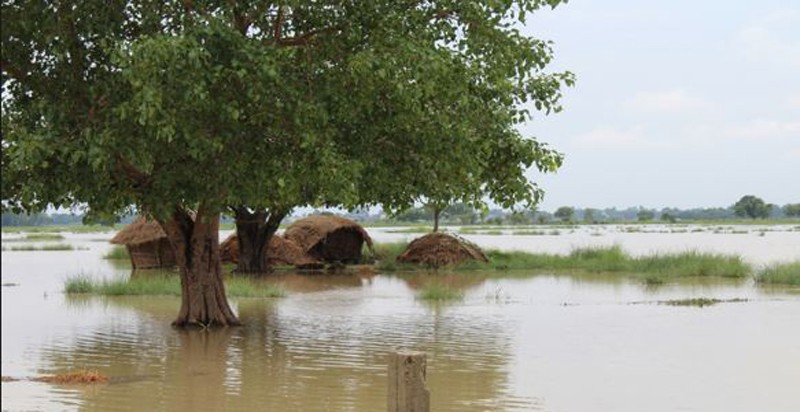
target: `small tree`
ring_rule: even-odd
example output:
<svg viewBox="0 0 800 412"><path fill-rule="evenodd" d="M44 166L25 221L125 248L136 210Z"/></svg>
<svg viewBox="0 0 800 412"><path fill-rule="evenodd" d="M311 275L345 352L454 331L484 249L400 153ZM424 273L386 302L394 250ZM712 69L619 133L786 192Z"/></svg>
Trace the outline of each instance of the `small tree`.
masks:
<svg viewBox="0 0 800 412"><path fill-rule="evenodd" d="M570 222L574 219L575 211L573 207L566 206L562 206L555 211L554 216L562 220L562 222Z"/></svg>
<svg viewBox="0 0 800 412"><path fill-rule="evenodd" d="M748 217L752 219L761 218L767 218L771 211L773 205L767 204L761 199L752 195L746 195L734 204L733 208L736 215L740 217Z"/></svg>

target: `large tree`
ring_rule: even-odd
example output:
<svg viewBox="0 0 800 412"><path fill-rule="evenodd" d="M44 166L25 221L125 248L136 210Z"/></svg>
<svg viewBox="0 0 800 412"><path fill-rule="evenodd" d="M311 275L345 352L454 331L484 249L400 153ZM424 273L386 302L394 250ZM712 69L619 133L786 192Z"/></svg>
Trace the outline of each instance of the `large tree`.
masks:
<svg viewBox="0 0 800 412"><path fill-rule="evenodd" d="M231 209L245 229L255 254L262 253L277 223L292 207L305 204L354 206L380 204L397 211L430 194L428 170L454 188L443 193L464 200L485 194L505 205L538 197L540 191L524 176L527 166L553 165L560 157L536 141L521 137L513 125L531 118L520 106L524 101L543 111L557 109L561 85L573 81L570 73L552 74L542 72L552 56L549 43L521 36L516 27L531 12L559 0L398 2L394 0L368 2L344 1L83 1L4 1L2 7L3 141L2 210L37 212L49 207L84 205L97 214L120 213L134 208L155 218L165 230L176 253L183 287L182 305L175 326L239 324L225 297L218 247L219 213Z"/></svg>
<svg viewBox="0 0 800 412"><path fill-rule="evenodd" d="M752 219L769 217L773 205L765 203L763 199L757 197L752 195L745 195L733 205L734 213L740 217L748 217Z"/></svg>

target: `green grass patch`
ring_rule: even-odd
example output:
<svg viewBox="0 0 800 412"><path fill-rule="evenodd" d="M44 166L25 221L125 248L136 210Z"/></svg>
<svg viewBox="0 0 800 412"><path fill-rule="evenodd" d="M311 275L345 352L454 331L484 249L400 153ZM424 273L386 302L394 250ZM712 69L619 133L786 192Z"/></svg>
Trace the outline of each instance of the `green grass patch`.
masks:
<svg viewBox="0 0 800 412"><path fill-rule="evenodd" d="M32 241L44 241L61 240L65 239L63 235L56 233L33 233L25 235L25 240Z"/></svg>
<svg viewBox="0 0 800 412"><path fill-rule="evenodd" d="M171 296L181 296L180 278L177 274L166 274L143 275L125 280L95 280L83 275L68 278L65 282L64 292L68 294L89 294L111 296L135 296L139 295L156 296L162 295ZM243 277L228 277L225 281L227 297L282 297L287 294L283 288L254 279Z"/></svg>
<svg viewBox="0 0 800 412"><path fill-rule="evenodd" d="M104 259L117 260L128 260L130 257L129 253L126 247L122 246L115 246L102 256Z"/></svg>
<svg viewBox="0 0 800 412"><path fill-rule="evenodd" d="M2 251L61 251L84 250L88 250L88 248L82 247L77 247L70 244L57 243L53 244L33 245L16 245L7 247L5 246L2 247Z"/></svg>
<svg viewBox="0 0 800 412"><path fill-rule="evenodd" d="M662 305L679 306L687 306L702 307L715 305L719 303L727 303L746 302L749 300L740 298L726 299L706 298L703 297L699 298L695 298L679 299L663 301L657 302Z"/></svg>
<svg viewBox="0 0 800 412"><path fill-rule="evenodd" d="M775 264L762 269L756 276L756 281L761 284L775 284L796 285L800 285L800 261L795 261L795 262Z"/></svg>
<svg viewBox="0 0 800 412"><path fill-rule="evenodd" d="M417 299L429 301L450 301L463 299L464 293L458 289L448 285L436 282L431 282L423 287L416 295Z"/></svg>
<svg viewBox="0 0 800 412"><path fill-rule="evenodd" d="M539 236L546 235L546 232L541 230L523 230L521 231L514 231L513 230L512 235L517 236Z"/></svg>
<svg viewBox="0 0 800 412"><path fill-rule="evenodd" d="M623 251L619 245L607 247L576 248L567 255L513 251L490 250L486 252L489 262L467 261L452 269L461 270L577 270L589 272L605 272L631 274L640 277L647 285L660 285L670 278L687 277L710 277L743 278L752 274L752 267L737 256L693 251L637 257L632 256ZM385 271L410 270L421 269L418 265L396 263L396 257L407 247L407 243L376 244L376 252L378 256L377 269Z"/></svg>

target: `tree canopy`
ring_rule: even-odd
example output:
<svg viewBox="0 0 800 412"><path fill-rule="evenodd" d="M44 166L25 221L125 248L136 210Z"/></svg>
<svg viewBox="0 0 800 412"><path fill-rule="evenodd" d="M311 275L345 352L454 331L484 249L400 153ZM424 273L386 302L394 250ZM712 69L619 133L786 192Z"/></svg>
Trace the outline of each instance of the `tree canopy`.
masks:
<svg viewBox="0 0 800 412"><path fill-rule="evenodd" d="M524 175L530 166L549 172L560 166L562 156L539 141L521 136L514 126L532 117L521 105L527 102L543 112L558 111L561 86L573 84L572 73L546 73L553 52L548 42L524 36L517 30L528 14L546 6L555 7L561 0L399 2L394 0L366 2L348 0L312 1L25 1L3 1L2 50L3 99L2 128L2 210L33 212L82 204L95 214L123 213L134 207L161 221L179 255L187 284L218 258L218 251L210 245L220 212L230 205L252 208L289 208L302 204L354 206L380 204L391 210L406 208L421 198L479 202L485 195L502 206L537 202L542 192ZM221 317L188 321L227 323Z"/></svg>
<svg viewBox="0 0 800 412"><path fill-rule="evenodd" d="M745 195L736 202L733 207L735 214L740 217L748 217L752 219L769 217L772 207L772 205L765 203L763 199L757 197L752 195Z"/></svg>

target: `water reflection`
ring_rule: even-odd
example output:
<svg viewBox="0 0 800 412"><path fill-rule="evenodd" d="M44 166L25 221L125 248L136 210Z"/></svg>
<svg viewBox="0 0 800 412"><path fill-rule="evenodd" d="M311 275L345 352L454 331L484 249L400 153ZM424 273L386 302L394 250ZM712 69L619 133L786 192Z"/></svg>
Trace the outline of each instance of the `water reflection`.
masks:
<svg viewBox="0 0 800 412"><path fill-rule="evenodd" d="M348 410L357 411L385 409L386 357L391 350L402 348L426 351L429 356L429 378L434 410L483 410L490 404L505 410L532 410L533 400L508 395L507 369L511 346L502 317L477 318L463 314L449 313L434 306L412 307L401 317L386 311L358 316L335 316L347 309L333 304L331 316L291 310L279 300L243 299L234 302L245 327L205 331L177 331L166 326L176 310L177 298L69 298L70 307L96 311L98 306L111 305L126 312L121 318L136 317L136 322L109 319L87 334L42 348L43 365L39 373L56 373L83 368L96 369L112 378L112 383L87 391L83 388L51 388L51 394L67 392L78 401L82 409L95 410L135 409L142 410ZM353 284L340 278L334 285ZM302 301L311 298L311 294L294 298Z"/></svg>

